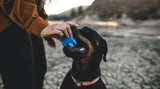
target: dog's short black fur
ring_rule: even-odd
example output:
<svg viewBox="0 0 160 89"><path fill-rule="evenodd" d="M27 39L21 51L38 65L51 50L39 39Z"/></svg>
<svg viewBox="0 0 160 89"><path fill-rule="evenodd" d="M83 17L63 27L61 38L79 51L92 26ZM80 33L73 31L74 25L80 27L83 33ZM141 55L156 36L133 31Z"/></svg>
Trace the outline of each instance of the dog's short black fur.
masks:
<svg viewBox="0 0 160 89"><path fill-rule="evenodd" d="M61 89L106 89L105 85L104 84L101 79L101 78L96 82L94 84L88 85L77 86L75 82L73 80L71 76L72 75L78 81L84 82L85 81L91 81L98 77L99 76L101 76L100 67L101 66L99 66L102 59L106 62L106 55L108 50L107 48L107 44L105 40L95 31L90 28L86 27L84 27L81 29L77 29L73 27L71 27L72 29L73 35L76 39L77 40L77 44L76 47L64 47L63 50L66 56L73 58L73 61L72 68L67 74L60 88Z"/></svg>

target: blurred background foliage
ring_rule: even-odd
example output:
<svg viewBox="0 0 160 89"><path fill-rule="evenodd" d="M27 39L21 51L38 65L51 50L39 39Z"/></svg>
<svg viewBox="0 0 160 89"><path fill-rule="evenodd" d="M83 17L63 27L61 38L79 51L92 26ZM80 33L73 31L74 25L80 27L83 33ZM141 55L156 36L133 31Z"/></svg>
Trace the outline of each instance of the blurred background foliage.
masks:
<svg viewBox="0 0 160 89"><path fill-rule="evenodd" d="M110 17L117 18L117 19L122 17L123 14L127 14L126 15L134 20L140 20L155 19L159 19L160 17L160 0L95 0L93 3L87 10L89 13L93 14L93 13L98 15L101 19L110 18Z"/></svg>
<svg viewBox="0 0 160 89"><path fill-rule="evenodd" d="M160 0L96 0L89 6L83 6L75 7L70 10L60 14L56 15L51 15L49 18L49 20L63 20L65 21L76 18L80 16L83 17L88 15L89 16L99 16L97 17L101 19L99 20L110 20L110 19L114 20L124 18L131 18L131 19L136 21L137 20L155 20L160 19Z"/></svg>

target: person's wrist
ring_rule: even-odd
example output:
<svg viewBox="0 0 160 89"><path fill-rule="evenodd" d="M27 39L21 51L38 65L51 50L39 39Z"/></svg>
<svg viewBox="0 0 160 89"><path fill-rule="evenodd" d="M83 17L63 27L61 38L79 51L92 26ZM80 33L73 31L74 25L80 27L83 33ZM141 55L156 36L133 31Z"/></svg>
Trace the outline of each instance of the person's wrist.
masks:
<svg viewBox="0 0 160 89"><path fill-rule="evenodd" d="M45 28L41 31L40 36L44 38L46 36L44 34Z"/></svg>
<svg viewBox="0 0 160 89"><path fill-rule="evenodd" d="M40 37L42 37L43 38L44 36L42 35L42 32L40 33ZM43 31L43 30L42 30Z"/></svg>

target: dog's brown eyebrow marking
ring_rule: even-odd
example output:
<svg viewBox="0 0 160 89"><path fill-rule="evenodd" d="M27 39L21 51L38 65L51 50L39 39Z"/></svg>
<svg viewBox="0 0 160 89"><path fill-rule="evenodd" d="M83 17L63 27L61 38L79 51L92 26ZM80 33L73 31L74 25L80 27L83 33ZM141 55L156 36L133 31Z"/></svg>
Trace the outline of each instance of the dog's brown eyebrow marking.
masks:
<svg viewBox="0 0 160 89"><path fill-rule="evenodd" d="M96 40L96 45L99 46L99 42L97 41Z"/></svg>
<svg viewBox="0 0 160 89"><path fill-rule="evenodd" d="M90 58L91 60L91 55L93 54L94 50L94 48L89 40L82 36L83 35L78 34L78 37L82 40L88 45L89 49L87 55L82 59L80 61L83 66L83 70L85 70L88 64L89 60Z"/></svg>

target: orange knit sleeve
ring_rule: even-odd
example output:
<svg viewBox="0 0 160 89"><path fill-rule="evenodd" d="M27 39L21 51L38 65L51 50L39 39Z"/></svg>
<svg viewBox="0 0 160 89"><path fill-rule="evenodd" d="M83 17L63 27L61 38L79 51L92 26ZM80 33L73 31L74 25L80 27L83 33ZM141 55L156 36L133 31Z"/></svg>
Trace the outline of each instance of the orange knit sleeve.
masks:
<svg viewBox="0 0 160 89"><path fill-rule="evenodd" d="M47 26L49 25L47 21L45 19L38 15L37 8L37 6L35 0L12 0L14 1L13 4L11 11L8 14L10 19L24 29L28 32L31 33L36 34L34 35L40 36L40 32Z"/></svg>

